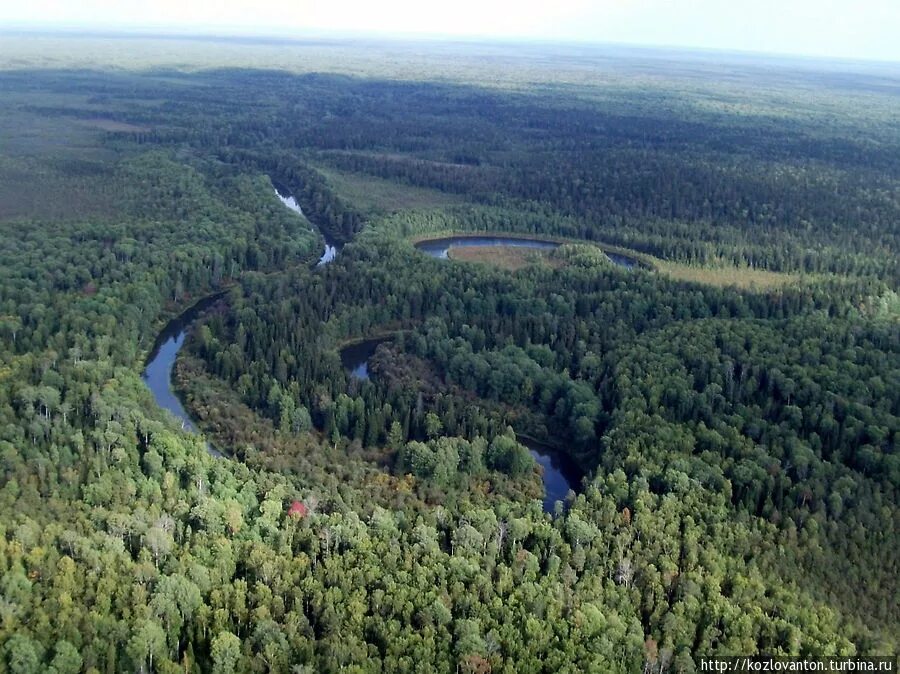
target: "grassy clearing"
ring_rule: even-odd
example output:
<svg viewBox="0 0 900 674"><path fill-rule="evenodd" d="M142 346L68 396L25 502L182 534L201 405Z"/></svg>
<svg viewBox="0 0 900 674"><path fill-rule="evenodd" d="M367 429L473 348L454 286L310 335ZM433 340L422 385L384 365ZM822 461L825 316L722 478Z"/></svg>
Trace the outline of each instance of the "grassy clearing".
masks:
<svg viewBox="0 0 900 674"><path fill-rule="evenodd" d="M150 130L149 127L137 125L105 118L99 117L89 119L79 120L78 123L91 128L95 128L104 131L115 133L141 132Z"/></svg>
<svg viewBox="0 0 900 674"><path fill-rule="evenodd" d="M450 238L481 237L496 237L506 239L521 239L554 242L562 245L569 244L593 246L607 253L612 253L632 259L637 265L650 269L654 269L659 259L652 256L635 250L594 241L589 241L535 233L472 228L474 229L436 229L406 236L407 240L414 245L427 241Z"/></svg>
<svg viewBox="0 0 900 674"><path fill-rule="evenodd" d="M452 260L488 264L507 270L514 271L533 265L549 266L554 268L558 268L564 265L564 261L549 255L553 251L504 246L457 247L449 249L448 255Z"/></svg>
<svg viewBox="0 0 900 674"><path fill-rule="evenodd" d="M736 287L743 290L769 290L800 282L804 277L799 274L777 272L746 267L703 267L693 266L662 260L655 259L655 266L659 272L677 280L698 283L720 287Z"/></svg>
<svg viewBox="0 0 900 674"><path fill-rule="evenodd" d="M464 203L464 199L458 195L448 194L436 190L400 184L371 176L341 171L331 168L325 168L315 167L326 179L330 186L338 195L356 208L372 215L386 214L403 210L439 207Z"/></svg>

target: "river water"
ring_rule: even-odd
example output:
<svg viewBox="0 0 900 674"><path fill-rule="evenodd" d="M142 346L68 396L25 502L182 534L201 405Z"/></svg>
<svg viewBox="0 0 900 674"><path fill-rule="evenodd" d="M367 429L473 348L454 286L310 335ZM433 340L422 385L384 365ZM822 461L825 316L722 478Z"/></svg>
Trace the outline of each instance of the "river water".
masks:
<svg viewBox="0 0 900 674"><path fill-rule="evenodd" d="M565 501L566 497L570 490L576 491L581 487L582 471L572 459L558 450L529 438L519 437L519 441L528 448L532 456L541 468L545 494L543 501L544 512L553 512L556 501Z"/></svg>
<svg viewBox="0 0 900 674"><path fill-rule="evenodd" d="M285 206L299 215L305 218L302 209L294 197L284 188L277 184L273 184L276 196ZM316 265L324 265L329 263L335 259L341 247L340 244L332 240L323 232L321 232L325 241L324 250Z"/></svg>
<svg viewBox="0 0 900 674"><path fill-rule="evenodd" d="M378 338L368 339L350 344L340 350L340 356L342 364L346 372L352 377L358 379L369 380L368 361L374 354L378 346L383 343L391 340L390 336L384 338Z"/></svg>
<svg viewBox="0 0 900 674"><path fill-rule="evenodd" d="M169 322L158 336L147 360L142 379L150 390L158 406L166 410L181 422L182 428L192 433L197 433L197 428L172 385L172 376L176 358L184 343L187 331L197 316L221 298L224 293L217 293L196 303L176 318ZM207 449L213 455L218 457L222 455L208 442Z"/></svg>

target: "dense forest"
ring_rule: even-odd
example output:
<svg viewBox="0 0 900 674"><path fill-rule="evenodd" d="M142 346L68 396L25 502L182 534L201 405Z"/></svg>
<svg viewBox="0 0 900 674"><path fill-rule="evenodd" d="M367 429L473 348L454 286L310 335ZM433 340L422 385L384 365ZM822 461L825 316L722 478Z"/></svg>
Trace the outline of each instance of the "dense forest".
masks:
<svg viewBox="0 0 900 674"><path fill-rule="evenodd" d="M860 71L850 79L822 70L620 60L622 79L575 77L568 61L519 70L510 55L509 78L496 87L427 71L402 79L374 61L364 75L235 68L0 69L0 674L103 672L694 672L705 655L896 655L900 638L900 78ZM201 434L164 410L140 377L163 327L202 298L207 298L176 357L172 382ZM419 242L467 232L537 237L560 245L544 255L521 249L514 263L494 248L475 261L430 257ZM547 468L536 461L535 444L548 447L578 470L565 498L543 505ZM365 378L351 372L341 353L373 339ZM342 247L332 262L317 265L324 240Z"/></svg>

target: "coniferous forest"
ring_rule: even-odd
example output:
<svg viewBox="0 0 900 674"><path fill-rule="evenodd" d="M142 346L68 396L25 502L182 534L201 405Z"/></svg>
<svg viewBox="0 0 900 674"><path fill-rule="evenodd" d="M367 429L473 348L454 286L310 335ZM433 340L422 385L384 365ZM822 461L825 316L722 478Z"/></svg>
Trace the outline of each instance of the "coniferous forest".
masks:
<svg viewBox="0 0 900 674"><path fill-rule="evenodd" d="M900 636L900 70L885 65L723 58L643 50L508 45L484 56L476 45L366 47L335 43L197 45L172 59L189 42L72 37L33 43L10 36L0 59L0 674L151 672L694 672L709 655L897 655Z"/></svg>

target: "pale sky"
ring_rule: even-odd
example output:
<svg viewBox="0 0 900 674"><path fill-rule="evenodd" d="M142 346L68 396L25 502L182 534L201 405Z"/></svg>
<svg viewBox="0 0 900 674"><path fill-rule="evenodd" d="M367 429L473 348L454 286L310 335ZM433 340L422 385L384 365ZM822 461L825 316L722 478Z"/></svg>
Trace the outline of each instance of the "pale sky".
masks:
<svg viewBox="0 0 900 674"><path fill-rule="evenodd" d="M439 36L593 42L686 47L900 61L900 0L509 0L453 0L445 3L426 0L0 0L0 27L70 26L97 29L125 28L136 29L307 36L316 32L365 33L416 36Z"/></svg>

